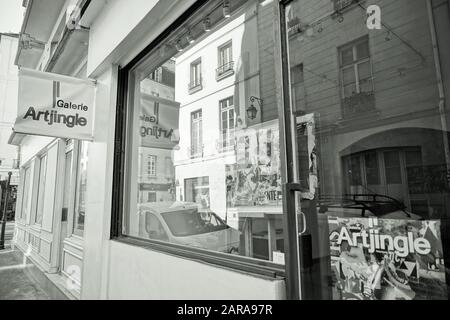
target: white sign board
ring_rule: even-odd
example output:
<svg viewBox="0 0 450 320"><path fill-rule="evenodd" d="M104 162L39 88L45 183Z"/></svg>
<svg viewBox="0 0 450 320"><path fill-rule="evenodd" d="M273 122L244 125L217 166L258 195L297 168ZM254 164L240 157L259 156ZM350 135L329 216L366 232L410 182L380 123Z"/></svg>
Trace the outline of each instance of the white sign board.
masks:
<svg viewBox="0 0 450 320"><path fill-rule="evenodd" d="M180 103L153 96L147 95L143 95L141 101L141 112L139 115L139 120L140 126L139 131L141 139L141 146L146 147L165 149L174 149L178 144L180 139L178 126L179 124L179 113Z"/></svg>
<svg viewBox="0 0 450 320"><path fill-rule="evenodd" d="M86 80L49 73L21 68L19 71L19 82L18 115L14 127L14 131L18 133L66 138L70 138L82 140L93 140L95 85L92 80Z"/></svg>

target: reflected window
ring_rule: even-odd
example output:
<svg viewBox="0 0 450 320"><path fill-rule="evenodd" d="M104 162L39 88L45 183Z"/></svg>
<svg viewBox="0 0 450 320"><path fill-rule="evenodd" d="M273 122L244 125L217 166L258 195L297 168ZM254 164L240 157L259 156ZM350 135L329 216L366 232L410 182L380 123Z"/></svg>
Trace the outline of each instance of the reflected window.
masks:
<svg viewBox="0 0 450 320"><path fill-rule="evenodd" d="M353 115L359 112L370 110L374 107L373 100L373 84L368 37L362 37L364 38L343 46L339 50L341 77L344 116Z"/></svg>
<svg viewBox="0 0 450 320"><path fill-rule="evenodd" d="M233 102L233 96L228 98L220 101L219 106L220 104L220 119L222 138L222 146L224 150L229 149L227 148L233 147L234 139L235 117L235 112Z"/></svg>
<svg viewBox="0 0 450 320"><path fill-rule="evenodd" d="M39 160L39 167L38 186L38 190L37 209L36 213L35 222L37 224L41 224L44 212L43 210L44 206L45 184L46 177L47 163L47 155L43 155Z"/></svg>
<svg viewBox="0 0 450 320"><path fill-rule="evenodd" d="M31 169L29 166L23 169L23 186L22 205L22 209L20 213L20 218L25 219L28 215L30 213L31 205L30 189L32 188Z"/></svg>
<svg viewBox="0 0 450 320"><path fill-rule="evenodd" d="M89 142L85 141L80 142L79 151L79 159L78 163L76 195L76 199L74 216L73 225L73 234L80 236L84 236L85 215L86 211L87 177L88 155Z"/></svg>
<svg viewBox="0 0 450 320"><path fill-rule="evenodd" d="M195 62L191 63L190 68L190 78L189 89L192 94L193 90L197 90L201 89L202 84L201 65L201 59L197 59Z"/></svg>
<svg viewBox="0 0 450 320"><path fill-rule="evenodd" d="M202 177L200 178L190 178L185 180L185 198L187 202L194 202L199 204L203 208L210 208L210 196L209 177Z"/></svg>
<svg viewBox="0 0 450 320"><path fill-rule="evenodd" d="M202 115L202 110L198 110L192 113L191 114L191 153L192 157L201 156L203 148L203 136Z"/></svg>
<svg viewBox="0 0 450 320"><path fill-rule="evenodd" d="M224 18L222 1L211 0L195 13L129 68L128 74L126 139L122 174L124 179L122 234L149 239L156 239L175 244L228 254L237 254L251 258L273 261L276 254L283 256L282 201L279 130L277 96L281 96L274 67L276 59L272 49L277 46L275 38L265 36L274 32L275 19L267 19L279 4L275 2L262 3L255 0L237 0L229 3L230 19ZM175 83L163 85L153 73L159 70L169 70L174 74ZM146 174L147 166L153 168L152 162L146 161L148 155L156 157L156 168L150 170L152 174ZM266 226L267 232L256 241L262 229L248 227L252 224ZM255 117L247 112L252 103L258 108ZM208 18L209 30L205 31L204 18ZM166 236L157 236L159 230L164 230Z"/></svg>
<svg viewBox="0 0 450 320"><path fill-rule="evenodd" d="M150 177L155 177L156 175L156 163L157 157L153 155L147 155L147 175Z"/></svg>
<svg viewBox="0 0 450 320"><path fill-rule="evenodd" d="M230 41L222 45L218 48L218 67L216 70L216 76L217 80L219 80L233 73L234 61L233 62L232 47L232 41Z"/></svg>

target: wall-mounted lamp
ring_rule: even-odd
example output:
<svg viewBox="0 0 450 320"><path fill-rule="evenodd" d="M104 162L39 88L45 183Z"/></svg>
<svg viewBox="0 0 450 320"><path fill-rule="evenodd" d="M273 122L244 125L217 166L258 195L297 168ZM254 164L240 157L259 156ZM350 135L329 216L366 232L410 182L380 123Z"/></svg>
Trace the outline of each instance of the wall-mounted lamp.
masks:
<svg viewBox="0 0 450 320"><path fill-rule="evenodd" d="M385 41L390 41L391 39L391 35L390 31L388 31L385 37Z"/></svg>
<svg viewBox="0 0 450 320"><path fill-rule="evenodd" d="M229 18L231 15L230 7L230 3L229 0L224 0L223 5L223 15L225 18Z"/></svg>
<svg viewBox="0 0 450 320"><path fill-rule="evenodd" d="M317 31L318 33L322 33L323 31L323 29L322 24L319 24Z"/></svg>
<svg viewBox="0 0 450 320"><path fill-rule="evenodd" d="M211 25L210 18L208 17L204 19L203 22L203 27L205 32L209 32L211 29Z"/></svg>
<svg viewBox="0 0 450 320"><path fill-rule="evenodd" d="M251 104L249 108L247 108L246 112L247 116L250 120L254 120L256 117L258 111L254 105L255 104L253 104L255 100L257 101L261 109L263 101L263 100L257 97L253 96L250 97Z"/></svg>

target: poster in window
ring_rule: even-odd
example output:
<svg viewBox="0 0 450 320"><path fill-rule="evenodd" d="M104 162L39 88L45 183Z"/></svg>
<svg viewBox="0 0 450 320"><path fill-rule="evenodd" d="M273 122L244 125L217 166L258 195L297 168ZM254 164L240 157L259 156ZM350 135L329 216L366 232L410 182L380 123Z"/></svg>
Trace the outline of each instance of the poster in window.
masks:
<svg viewBox="0 0 450 320"><path fill-rule="evenodd" d="M303 199L314 200L318 186L317 150L315 131L315 115L312 113L311 113L296 117L297 137L297 151L299 178L299 182L302 187L301 197Z"/></svg>
<svg viewBox="0 0 450 320"><path fill-rule="evenodd" d="M236 132L236 164L226 165L227 204L233 207L244 206L281 206L282 195L281 192L281 181L279 157L279 133L277 121L271 121L254 126Z"/></svg>
<svg viewBox="0 0 450 320"><path fill-rule="evenodd" d="M328 222L330 233L329 238L333 284L333 299L344 300L400 300L447 299L447 294L443 253L440 229L440 220L417 220L395 219L365 218L348 218L328 217Z"/></svg>

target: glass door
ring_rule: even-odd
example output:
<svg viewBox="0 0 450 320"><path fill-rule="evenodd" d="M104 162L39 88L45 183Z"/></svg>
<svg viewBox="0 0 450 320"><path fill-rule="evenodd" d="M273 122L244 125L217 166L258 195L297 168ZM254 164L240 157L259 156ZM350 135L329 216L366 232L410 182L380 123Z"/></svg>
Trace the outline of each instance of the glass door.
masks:
<svg viewBox="0 0 450 320"><path fill-rule="evenodd" d="M289 297L295 299L376 300L449 299L450 242L449 238L450 186L449 118L444 100L450 98L450 69L443 66L450 65L449 8L447 2L411 0L381 0L370 6L367 1L316 0L283 1L281 8L283 61L285 84L286 133L288 173L285 208L289 225L295 225L294 236L289 238L287 272Z"/></svg>

